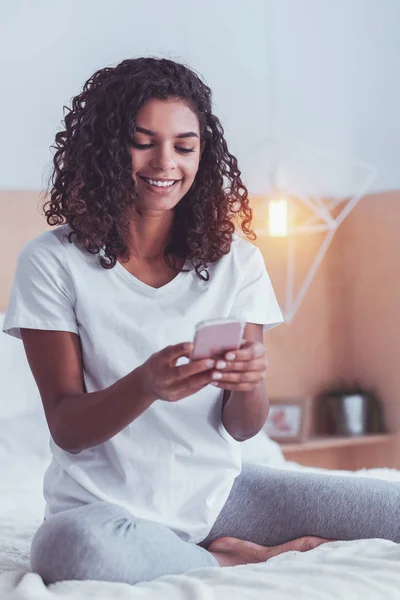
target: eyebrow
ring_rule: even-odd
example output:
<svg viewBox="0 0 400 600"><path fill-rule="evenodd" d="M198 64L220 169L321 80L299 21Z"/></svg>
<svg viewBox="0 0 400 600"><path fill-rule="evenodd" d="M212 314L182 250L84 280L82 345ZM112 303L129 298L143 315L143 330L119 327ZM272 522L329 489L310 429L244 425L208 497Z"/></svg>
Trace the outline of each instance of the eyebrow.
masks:
<svg viewBox="0 0 400 600"><path fill-rule="evenodd" d="M157 133L142 127L136 126L135 131L151 136L157 136ZM194 132L184 132L186 133L177 134L175 137L180 139L194 137L198 138L200 136Z"/></svg>

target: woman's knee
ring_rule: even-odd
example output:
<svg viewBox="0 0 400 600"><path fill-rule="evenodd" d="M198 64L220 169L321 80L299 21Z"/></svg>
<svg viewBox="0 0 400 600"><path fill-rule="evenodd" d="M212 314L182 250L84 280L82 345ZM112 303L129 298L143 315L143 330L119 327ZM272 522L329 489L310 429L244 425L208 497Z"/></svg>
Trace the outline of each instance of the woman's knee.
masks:
<svg viewBox="0 0 400 600"><path fill-rule="evenodd" d="M118 564L115 555L117 544L115 537L121 537L121 531L132 524L132 516L122 508L100 502L69 510L51 517L40 526L33 539L31 550L31 562L32 570L40 575L47 584L67 580L100 580L119 581L120 573L111 571L110 566L115 569ZM122 554L125 549L121 548Z"/></svg>
<svg viewBox="0 0 400 600"><path fill-rule="evenodd" d="M41 525L33 539L31 553L32 570L40 575L47 584L67 580L92 580L115 581L133 584L143 581L148 581L164 575L182 573L194 568L217 566L216 559L202 548L183 541L173 532L163 525L143 520L137 520L127 511L119 506L99 502L55 515Z"/></svg>

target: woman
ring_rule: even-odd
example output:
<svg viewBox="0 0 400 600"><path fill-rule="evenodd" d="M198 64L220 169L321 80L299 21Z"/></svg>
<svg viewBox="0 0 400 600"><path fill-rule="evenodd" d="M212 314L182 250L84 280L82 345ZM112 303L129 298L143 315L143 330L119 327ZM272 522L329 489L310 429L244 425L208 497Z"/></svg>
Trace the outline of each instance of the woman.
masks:
<svg viewBox="0 0 400 600"><path fill-rule="evenodd" d="M242 469L239 442L254 436L264 425L269 408L264 382L267 365L261 330L278 324L282 318L259 250L234 232L236 219L244 235L250 236L251 210L235 157L229 153L221 125L212 112L210 89L190 69L166 59L140 58L100 70L90 78L65 117L65 128L56 137L52 186L45 212L49 225L60 226L29 242L22 250L4 326L5 332L21 338L39 389L51 434L52 462L45 475L46 518L32 540L31 566L47 583L68 579L101 579L133 583L202 566L223 566L263 561L286 550L308 550L331 538L383 537L400 540L397 517L400 496L396 484L275 471L255 466ZM247 323L241 348L217 361L209 359L188 362L197 321L235 316Z"/></svg>

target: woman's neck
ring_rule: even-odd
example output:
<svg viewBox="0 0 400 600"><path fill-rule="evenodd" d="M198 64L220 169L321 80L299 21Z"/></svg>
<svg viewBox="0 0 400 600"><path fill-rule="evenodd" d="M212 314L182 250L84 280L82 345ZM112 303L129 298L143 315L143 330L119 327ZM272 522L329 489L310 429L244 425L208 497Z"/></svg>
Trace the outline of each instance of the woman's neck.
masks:
<svg viewBox="0 0 400 600"><path fill-rule="evenodd" d="M164 255L165 249L171 241L171 235L174 216L172 210L171 212L153 215L148 214L136 215L130 220L129 227L128 248L130 256L134 256L141 260L154 260Z"/></svg>

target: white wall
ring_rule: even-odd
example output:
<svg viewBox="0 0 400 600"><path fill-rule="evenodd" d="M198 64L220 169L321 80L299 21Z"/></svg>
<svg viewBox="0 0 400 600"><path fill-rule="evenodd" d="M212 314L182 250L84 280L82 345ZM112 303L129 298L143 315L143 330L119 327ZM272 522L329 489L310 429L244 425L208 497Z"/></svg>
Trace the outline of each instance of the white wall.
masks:
<svg viewBox="0 0 400 600"><path fill-rule="evenodd" d="M250 139L259 123L263 123L265 104L261 98L266 96L266 61L264 49L264 0L252 0L251 15L247 3L228 0L193 2L186 0L162 0L147 2L140 0L10 0L2 3L0 69L2 74L0 172L0 188L37 188L41 186L43 167L49 160L49 147L61 120L62 108L78 92L85 81L95 70L130 57L145 55L165 56L186 62L202 73L215 92L216 110L226 126L228 136L236 147L248 127ZM248 104L249 91L256 90L254 103L249 114L243 113L241 107ZM257 69L246 70L253 57L257 57ZM243 32L242 23L247 24Z"/></svg>
<svg viewBox="0 0 400 600"><path fill-rule="evenodd" d="M400 188L400 0L272 0L268 5L267 36L269 43L269 61L272 93L271 116L278 134L290 140L301 140L313 147L341 158L349 157L374 165L379 172L374 186L376 190ZM331 160L330 180L356 183L362 179L362 173Z"/></svg>
<svg viewBox="0 0 400 600"><path fill-rule="evenodd" d="M285 137L285 152L291 151L294 163L329 193L345 193L355 186L354 171L335 166L325 157L303 163L309 146L317 148L317 156L325 152L366 161L379 169L376 189L400 188L400 123L397 112L400 105L400 41L399 37L400 7L398 0L234 0L155 0L148 2L140 0L3 0L0 6L0 59L1 85L0 108L0 189L35 189L43 186L45 167L50 161L49 147L62 117L62 108L96 69L137 55L158 55L184 61L201 73L214 91L215 109L224 124L231 149L238 157L247 182L253 191L265 191L276 148L272 141L276 135ZM305 143L306 151L298 149L297 142Z"/></svg>

